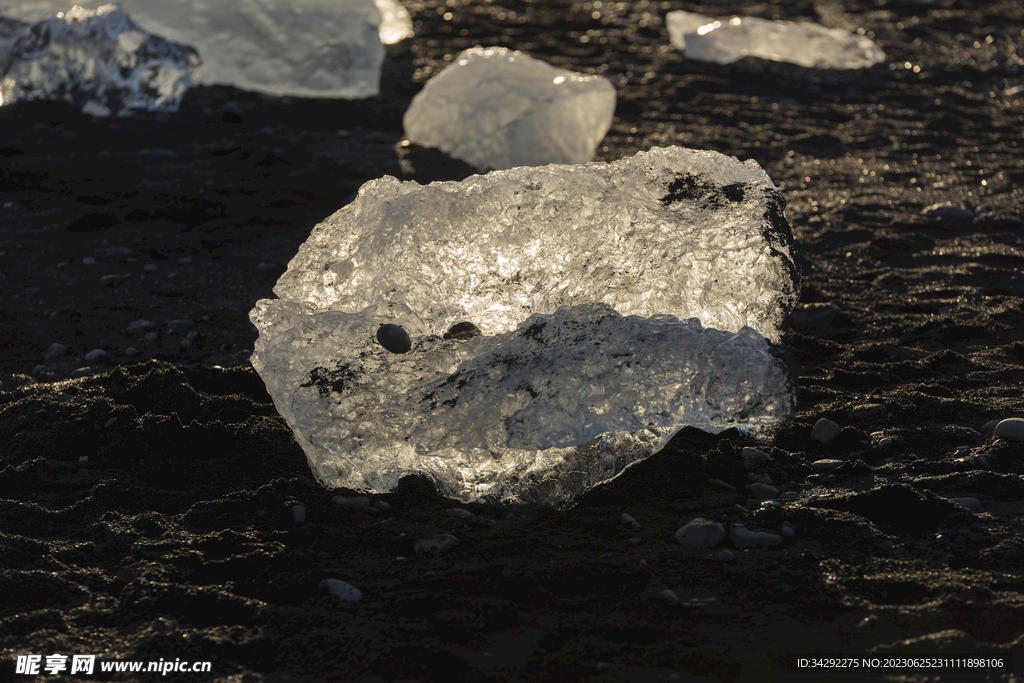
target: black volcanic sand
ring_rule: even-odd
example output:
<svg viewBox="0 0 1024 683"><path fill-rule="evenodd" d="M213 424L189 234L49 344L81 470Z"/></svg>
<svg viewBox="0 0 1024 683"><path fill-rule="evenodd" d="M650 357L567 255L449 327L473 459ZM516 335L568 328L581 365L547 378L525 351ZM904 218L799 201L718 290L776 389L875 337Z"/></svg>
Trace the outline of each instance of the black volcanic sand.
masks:
<svg viewBox="0 0 1024 683"><path fill-rule="evenodd" d="M380 97L356 103L269 98L228 88L194 87L175 116L96 120L58 103L0 108L0 680L15 680L16 654L95 654L107 659L211 661L212 674L167 676L168 680L398 681L1021 680L1024 675L1024 443L996 439L985 423L1024 414L1024 244L1022 132L1024 128L1024 10L1017 1L706 3L705 15L805 19L868 33L889 55L890 63L857 72L820 72L747 58L728 67L691 62L669 47L663 14L685 3L409 2L418 36L389 50ZM389 494L370 495L391 509L339 507L315 481L301 451L247 360L256 336L246 314L270 289L314 224L342 206L364 181L386 174L422 181L464 177L472 170L440 153L402 145L401 117L415 91L460 50L475 44L515 46L558 65L607 75L619 91L616 120L597 157L611 161L654 146L678 144L757 160L782 190L804 267L803 296L784 341L800 362L798 413L766 443L684 430L665 450L584 496L572 510L458 504L411 477ZM872 657L974 654L1008 659L1017 669L800 670L794 660L801 652ZM675 529L696 516L774 533L788 520L797 532L779 547L738 550L729 562L675 542ZM751 472L799 496L780 509L746 511ZM355 605L317 588L327 577L346 580L365 594ZM458 545L441 554L419 554L414 542L444 532L458 537ZM820 417L835 421L843 432L825 447L809 439ZM738 453L754 445L774 457L748 473ZM65 357L41 360L53 341L67 346ZM291 508L299 502L309 509L306 523L294 524ZM823 473L809 464L825 457L844 463ZM619 522L624 511L640 521L638 533ZM975 511L949 501L954 497L978 498ZM96 364L82 358L97 347L108 355ZM155 323L149 330L129 330L141 318Z"/></svg>

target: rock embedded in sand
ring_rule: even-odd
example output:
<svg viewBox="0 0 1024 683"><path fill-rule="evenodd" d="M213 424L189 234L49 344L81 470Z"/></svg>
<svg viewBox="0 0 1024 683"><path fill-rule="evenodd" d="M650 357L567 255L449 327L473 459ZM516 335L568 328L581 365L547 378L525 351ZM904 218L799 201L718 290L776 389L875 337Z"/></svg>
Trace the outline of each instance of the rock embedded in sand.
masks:
<svg viewBox="0 0 1024 683"><path fill-rule="evenodd" d="M822 418L817 421L812 429L811 439L822 444L826 444L832 441L841 431L839 425L825 418Z"/></svg>
<svg viewBox="0 0 1024 683"><path fill-rule="evenodd" d="M482 170L506 169L521 166L586 163L592 160L596 148L611 126L617 95L610 81L602 76L581 74L558 68L519 52L499 47L486 48L476 47L461 52L446 69L431 79L413 99L404 117L405 133L411 142L443 151Z"/></svg>
<svg viewBox="0 0 1024 683"><path fill-rule="evenodd" d="M791 239L778 192L759 166L711 152L661 147L618 162L516 169L426 186L385 178L365 184L355 201L316 227L274 289L280 299L259 301L249 316L261 334L252 360L322 483L360 490L389 491L405 473L425 473L444 494L463 500L537 501L559 506L659 449L684 425L715 432L737 426L777 423L791 413L795 401L792 371L768 341L781 339L782 324L800 295ZM398 325L417 341L406 353L390 353L374 341L376 331ZM442 339L445 332L467 320L486 333L455 343Z"/></svg>
<svg viewBox="0 0 1024 683"><path fill-rule="evenodd" d="M999 422L994 429L994 435L997 437L1019 440L1024 440L1024 419L1020 418L1008 418Z"/></svg>
<svg viewBox="0 0 1024 683"><path fill-rule="evenodd" d="M345 581L331 578L321 581L318 588L328 590L331 594L347 602L360 602L363 596L361 591Z"/></svg>
<svg viewBox="0 0 1024 683"><path fill-rule="evenodd" d="M695 518L678 529L675 535L677 541L685 545L695 547L712 547L719 544L726 535L725 528L720 524L704 518Z"/></svg>
<svg viewBox="0 0 1024 683"><path fill-rule="evenodd" d="M783 536L771 533L754 531L740 526L736 526L731 530L729 535L734 547L740 549L751 547L768 547L781 544L785 540Z"/></svg>

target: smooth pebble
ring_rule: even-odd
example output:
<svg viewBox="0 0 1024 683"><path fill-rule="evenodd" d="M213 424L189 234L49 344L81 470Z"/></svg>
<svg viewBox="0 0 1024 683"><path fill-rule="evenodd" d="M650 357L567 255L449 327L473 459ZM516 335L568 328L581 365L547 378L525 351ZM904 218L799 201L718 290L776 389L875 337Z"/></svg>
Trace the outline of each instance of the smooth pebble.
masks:
<svg viewBox="0 0 1024 683"><path fill-rule="evenodd" d="M85 360L92 362L100 361L106 357L106 352L102 349L94 349L94 350L85 355Z"/></svg>
<svg viewBox="0 0 1024 683"><path fill-rule="evenodd" d="M456 537L450 534L441 534L418 540L414 545L414 549L417 553L426 554L439 554L445 552L458 545L459 541Z"/></svg>
<svg viewBox="0 0 1024 683"><path fill-rule="evenodd" d="M747 486L753 495L760 499L765 500L772 499L778 496L779 492L777 488L763 483L754 483Z"/></svg>
<svg viewBox="0 0 1024 683"><path fill-rule="evenodd" d="M445 511L450 515L455 517L464 518L474 518L477 516L475 514L467 510L460 508L452 508Z"/></svg>
<svg viewBox="0 0 1024 683"><path fill-rule="evenodd" d="M1008 418L999 422L994 429L994 435L998 437L1019 440L1024 440L1024 419L1020 418Z"/></svg>
<svg viewBox="0 0 1024 683"><path fill-rule="evenodd" d="M343 600L350 602L359 602L363 598L361 591L348 583L337 579L324 579L319 585L320 589L326 589L335 596Z"/></svg>
<svg viewBox="0 0 1024 683"><path fill-rule="evenodd" d="M676 540L685 545L696 547L712 547L718 544L726 535L724 527L720 524L704 518L695 518L678 529L676 533Z"/></svg>
<svg viewBox="0 0 1024 683"><path fill-rule="evenodd" d="M87 265L93 265L97 262L96 261L94 257L86 257L82 259L82 264Z"/></svg>
<svg viewBox="0 0 1024 683"><path fill-rule="evenodd" d="M844 464L844 461L835 459L821 459L811 463L812 467L819 470L825 470L837 468Z"/></svg>
<svg viewBox="0 0 1024 683"><path fill-rule="evenodd" d="M293 515L294 523L302 523L305 521L306 513L306 508L303 504L298 504L293 506L291 510Z"/></svg>
<svg viewBox="0 0 1024 683"><path fill-rule="evenodd" d="M48 360L55 357L59 357L65 355L66 351L66 347L59 343L52 343L42 355L43 359Z"/></svg>
<svg viewBox="0 0 1024 683"><path fill-rule="evenodd" d="M728 549L723 549L717 554L717 558L722 561L731 561L734 557L734 552Z"/></svg>
<svg viewBox="0 0 1024 683"><path fill-rule="evenodd" d="M812 430L811 439L819 442L823 444L827 444L831 441L840 433L840 429L839 425L827 419L823 418L817 421Z"/></svg>
<svg viewBox="0 0 1024 683"><path fill-rule="evenodd" d="M620 518L622 524L630 524L637 521L636 519L627 513L623 513Z"/></svg>
<svg viewBox="0 0 1024 683"><path fill-rule="evenodd" d="M463 341L482 334L481 330L473 324L469 322L460 322L452 326L443 334L443 339L450 339Z"/></svg>
<svg viewBox="0 0 1024 683"><path fill-rule="evenodd" d="M741 548L761 546L773 546L783 543L784 537L778 534L754 531L746 528L737 526L732 529L730 533L730 538L733 544L737 548Z"/></svg>
<svg viewBox="0 0 1024 683"><path fill-rule="evenodd" d="M400 326L392 324L382 324L379 328L376 334L376 338L380 345L392 353L401 354L408 352L411 348L412 343L410 335Z"/></svg>

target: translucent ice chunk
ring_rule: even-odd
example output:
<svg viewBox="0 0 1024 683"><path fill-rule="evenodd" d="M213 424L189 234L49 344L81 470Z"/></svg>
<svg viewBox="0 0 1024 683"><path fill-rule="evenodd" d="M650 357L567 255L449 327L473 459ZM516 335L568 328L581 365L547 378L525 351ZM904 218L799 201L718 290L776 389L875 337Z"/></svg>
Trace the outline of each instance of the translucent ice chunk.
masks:
<svg viewBox="0 0 1024 683"><path fill-rule="evenodd" d="M618 162L521 168L424 186L387 177L363 185L355 201L316 226L274 288L279 299L259 301L249 316L260 332L252 360L322 483L386 491L405 473L425 472L448 494L463 500L534 500L562 506L593 485L616 475L628 464L656 452L685 424L711 431L776 422L792 412L795 384L765 336L778 340L783 319L797 302L799 287L781 195L758 165L715 153L673 148L655 149ZM481 334L453 334L470 327Z"/></svg>
<svg viewBox="0 0 1024 683"><path fill-rule="evenodd" d="M566 71L507 48L473 48L463 52L442 72L430 80L414 98L404 117L405 132L411 142L439 149L482 170L544 165L551 163L584 163L592 160L596 148L611 126L617 94L607 78Z"/></svg>
<svg viewBox="0 0 1024 683"><path fill-rule="evenodd" d="M676 48L684 51L687 58L701 61L729 64L749 56L775 61L790 62L804 67L815 68L853 69L870 67L887 59L885 53L867 37L811 23L778 22L755 18L734 17L727 20L717 20L698 14L676 10L665 15L671 42Z"/></svg>
<svg viewBox="0 0 1024 683"><path fill-rule="evenodd" d="M379 27L379 34L382 44L393 44L410 37L414 36L414 31L412 21L408 12L398 0L375 0L377 8L380 13L381 19Z"/></svg>
<svg viewBox="0 0 1024 683"><path fill-rule="evenodd" d="M118 0L120 4L145 30L197 48L204 64L195 77L197 83L230 85L240 88L287 96L356 98L376 96L385 49L381 42L381 14L374 0L240 0L236 2L204 0ZM0 0L0 14L23 21L35 21L68 9L71 3L66 0Z"/></svg>
<svg viewBox="0 0 1024 683"><path fill-rule="evenodd" d="M91 11L75 6L67 12L14 32L0 47L0 104L12 104L20 100L63 100L78 106L87 113L104 116L112 113L127 115L137 110L160 111L176 111L191 82L191 75L201 62L193 49L147 33L119 7L109 3Z"/></svg>

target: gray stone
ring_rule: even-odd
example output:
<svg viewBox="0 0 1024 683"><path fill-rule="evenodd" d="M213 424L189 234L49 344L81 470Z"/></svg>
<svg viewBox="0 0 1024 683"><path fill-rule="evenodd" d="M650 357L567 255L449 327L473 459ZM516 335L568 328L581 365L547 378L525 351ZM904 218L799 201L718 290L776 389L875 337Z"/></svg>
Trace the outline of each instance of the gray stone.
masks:
<svg viewBox="0 0 1024 683"><path fill-rule="evenodd" d="M812 430L811 439L821 443L826 444L833 440L841 431L839 425L825 418L821 418L815 424Z"/></svg>
<svg viewBox="0 0 1024 683"><path fill-rule="evenodd" d="M685 545L693 547L713 547L722 541L726 535L725 528L721 524L702 518L695 518L678 529L675 536L677 541Z"/></svg>
<svg viewBox="0 0 1024 683"><path fill-rule="evenodd" d="M997 437L1019 440L1024 440L1024 419L1020 418L1008 418L999 422L994 429L994 435Z"/></svg>
<svg viewBox="0 0 1024 683"><path fill-rule="evenodd" d="M760 532L737 526L730 531L730 538L735 548L740 549L749 547L768 546L778 545L784 542L784 538L782 535L765 532Z"/></svg>

